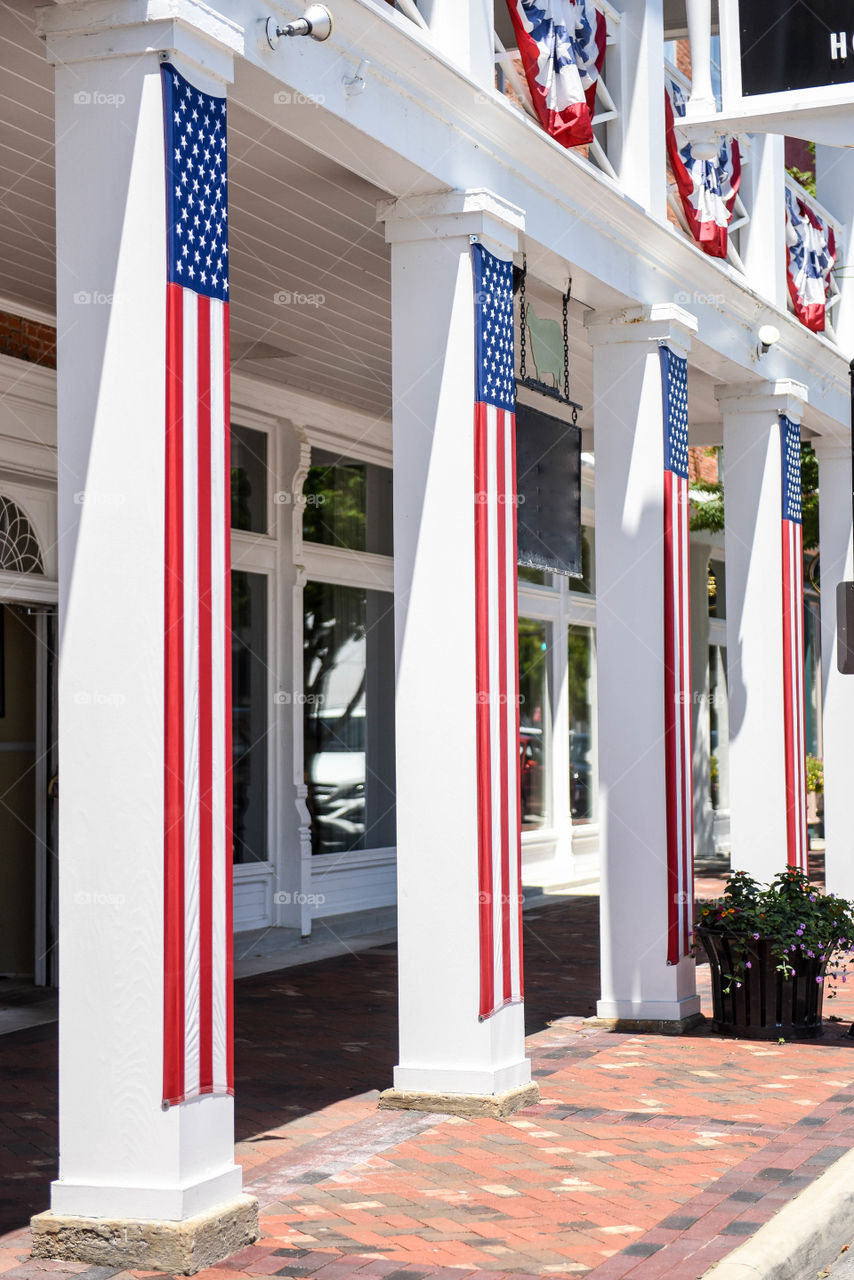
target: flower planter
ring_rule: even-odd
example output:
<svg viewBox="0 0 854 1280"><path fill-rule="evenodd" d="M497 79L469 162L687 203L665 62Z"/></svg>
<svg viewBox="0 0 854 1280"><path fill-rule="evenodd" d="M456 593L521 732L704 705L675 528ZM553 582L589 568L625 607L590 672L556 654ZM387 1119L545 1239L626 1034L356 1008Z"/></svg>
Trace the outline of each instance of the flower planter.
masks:
<svg viewBox="0 0 854 1280"><path fill-rule="evenodd" d="M777 962L772 952L775 940L767 938L746 941L714 930L698 927L695 934L703 943L711 967L713 1004L713 1030L719 1034L751 1039L814 1038L822 1034L823 981L825 961L793 953L791 962L795 976L784 976L777 968ZM728 983L727 976L735 972L740 957L750 961L751 966L739 977L740 987L735 980Z"/></svg>

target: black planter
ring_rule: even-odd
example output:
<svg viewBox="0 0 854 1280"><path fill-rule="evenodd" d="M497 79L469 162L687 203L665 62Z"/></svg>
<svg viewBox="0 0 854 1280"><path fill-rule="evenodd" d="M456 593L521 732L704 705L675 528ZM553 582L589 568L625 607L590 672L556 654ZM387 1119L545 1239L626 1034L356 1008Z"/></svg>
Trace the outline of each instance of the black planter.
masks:
<svg viewBox="0 0 854 1280"><path fill-rule="evenodd" d="M799 953L792 953L793 976L786 977L776 968L777 962L772 953L773 939L761 938L747 942L699 926L695 931L696 937L702 940L711 967L713 1004L713 1030L720 1034L752 1039L815 1038L822 1034L822 1005L824 984L816 979L824 976L825 961L806 957ZM727 984L727 978L743 960L750 960L752 967L739 974L740 987L733 981L727 994L723 989Z"/></svg>

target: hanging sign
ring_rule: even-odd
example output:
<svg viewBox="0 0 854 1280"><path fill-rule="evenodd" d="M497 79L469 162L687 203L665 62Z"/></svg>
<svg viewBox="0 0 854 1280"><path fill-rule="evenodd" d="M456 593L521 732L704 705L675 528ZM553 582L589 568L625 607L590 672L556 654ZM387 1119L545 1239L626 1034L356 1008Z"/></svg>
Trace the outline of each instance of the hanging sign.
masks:
<svg viewBox="0 0 854 1280"><path fill-rule="evenodd" d="M753 0L741 0L739 7L739 36L742 90L744 96L854 83L854 10L848 0L810 0L809 6L789 0L764 0L760 5Z"/></svg>
<svg viewBox="0 0 854 1280"><path fill-rule="evenodd" d="M518 562L521 566L578 577L582 574L581 547L581 428L528 405L516 402L516 425Z"/></svg>

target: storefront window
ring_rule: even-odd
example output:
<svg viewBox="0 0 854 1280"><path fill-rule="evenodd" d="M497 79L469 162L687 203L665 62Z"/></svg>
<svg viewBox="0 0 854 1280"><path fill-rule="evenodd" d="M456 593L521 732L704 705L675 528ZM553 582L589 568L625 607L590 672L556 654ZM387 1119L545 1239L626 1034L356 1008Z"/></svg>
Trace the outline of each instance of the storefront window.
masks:
<svg viewBox="0 0 854 1280"><path fill-rule="evenodd" d="M707 584L709 607L709 616L722 619L726 619L725 572L725 563L721 560L713 559L709 561Z"/></svg>
<svg viewBox="0 0 854 1280"><path fill-rule="evenodd" d="M268 530L267 479L267 436L264 432L236 425L231 430L231 524L234 529L266 534Z"/></svg>
<svg viewBox="0 0 854 1280"><path fill-rule="evenodd" d="M552 581L553 575L542 570L520 565L518 568L518 577L519 581L536 585L548 586L552 586Z"/></svg>
<svg viewBox="0 0 854 1280"><path fill-rule="evenodd" d="M571 577L568 579L570 591L593 595L594 591L594 531L591 526L583 525L581 531L582 577Z"/></svg>
<svg viewBox="0 0 854 1280"><path fill-rule="evenodd" d="M265 575L241 571L232 571L233 795L234 863L266 861L268 857L267 838L268 788L268 646L267 580Z"/></svg>
<svg viewBox="0 0 854 1280"><path fill-rule="evenodd" d="M726 647L721 645L711 645L709 651L709 688L711 805L714 810L727 810L729 806L729 740Z"/></svg>
<svg viewBox="0 0 854 1280"><path fill-rule="evenodd" d="M519 642L520 760L521 820L523 830L542 828L546 823L549 805L550 735L549 674L550 627L547 623L520 617L518 627Z"/></svg>
<svg viewBox="0 0 854 1280"><path fill-rule="evenodd" d="M390 555L393 549L392 472L389 468L347 459L319 449L312 449L312 464L303 488L306 503L303 518L303 536L305 541L351 550Z"/></svg>
<svg viewBox="0 0 854 1280"><path fill-rule="evenodd" d="M808 588L805 592L804 601L805 689L805 736L807 753L818 757L822 756L821 710L821 662L820 639L821 631L819 598L816 592ZM809 581L806 570L809 566L805 564L805 580Z"/></svg>
<svg viewBox="0 0 854 1280"><path fill-rule="evenodd" d="M304 757L312 836L312 852L318 854L387 847L395 845L394 754L394 645L393 596L389 593L309 581L304 588Z"/></svg>
<svg viewBox="0 0 854 1280"><path fill-rule="evenodd" d="M572 625L568 629L569 748L570 780L570 810L573 823L588 822L594 818L596 806L596 758L593 674L594 649L592 628Z"/></svg>

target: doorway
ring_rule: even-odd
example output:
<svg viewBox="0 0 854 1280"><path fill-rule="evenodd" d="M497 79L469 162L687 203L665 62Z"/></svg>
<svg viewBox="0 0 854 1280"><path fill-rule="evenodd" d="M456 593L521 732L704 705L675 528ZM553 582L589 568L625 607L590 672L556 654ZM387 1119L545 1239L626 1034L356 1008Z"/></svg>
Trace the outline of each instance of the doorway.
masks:
<svg viewBox="0 0 854 1280"><path fill-rule="evenodd" d="M6 602L0 604L0 981L6 990L18 985L56 985L56 848L57 802L55 724L55 617L45 607Z"/></svg>

